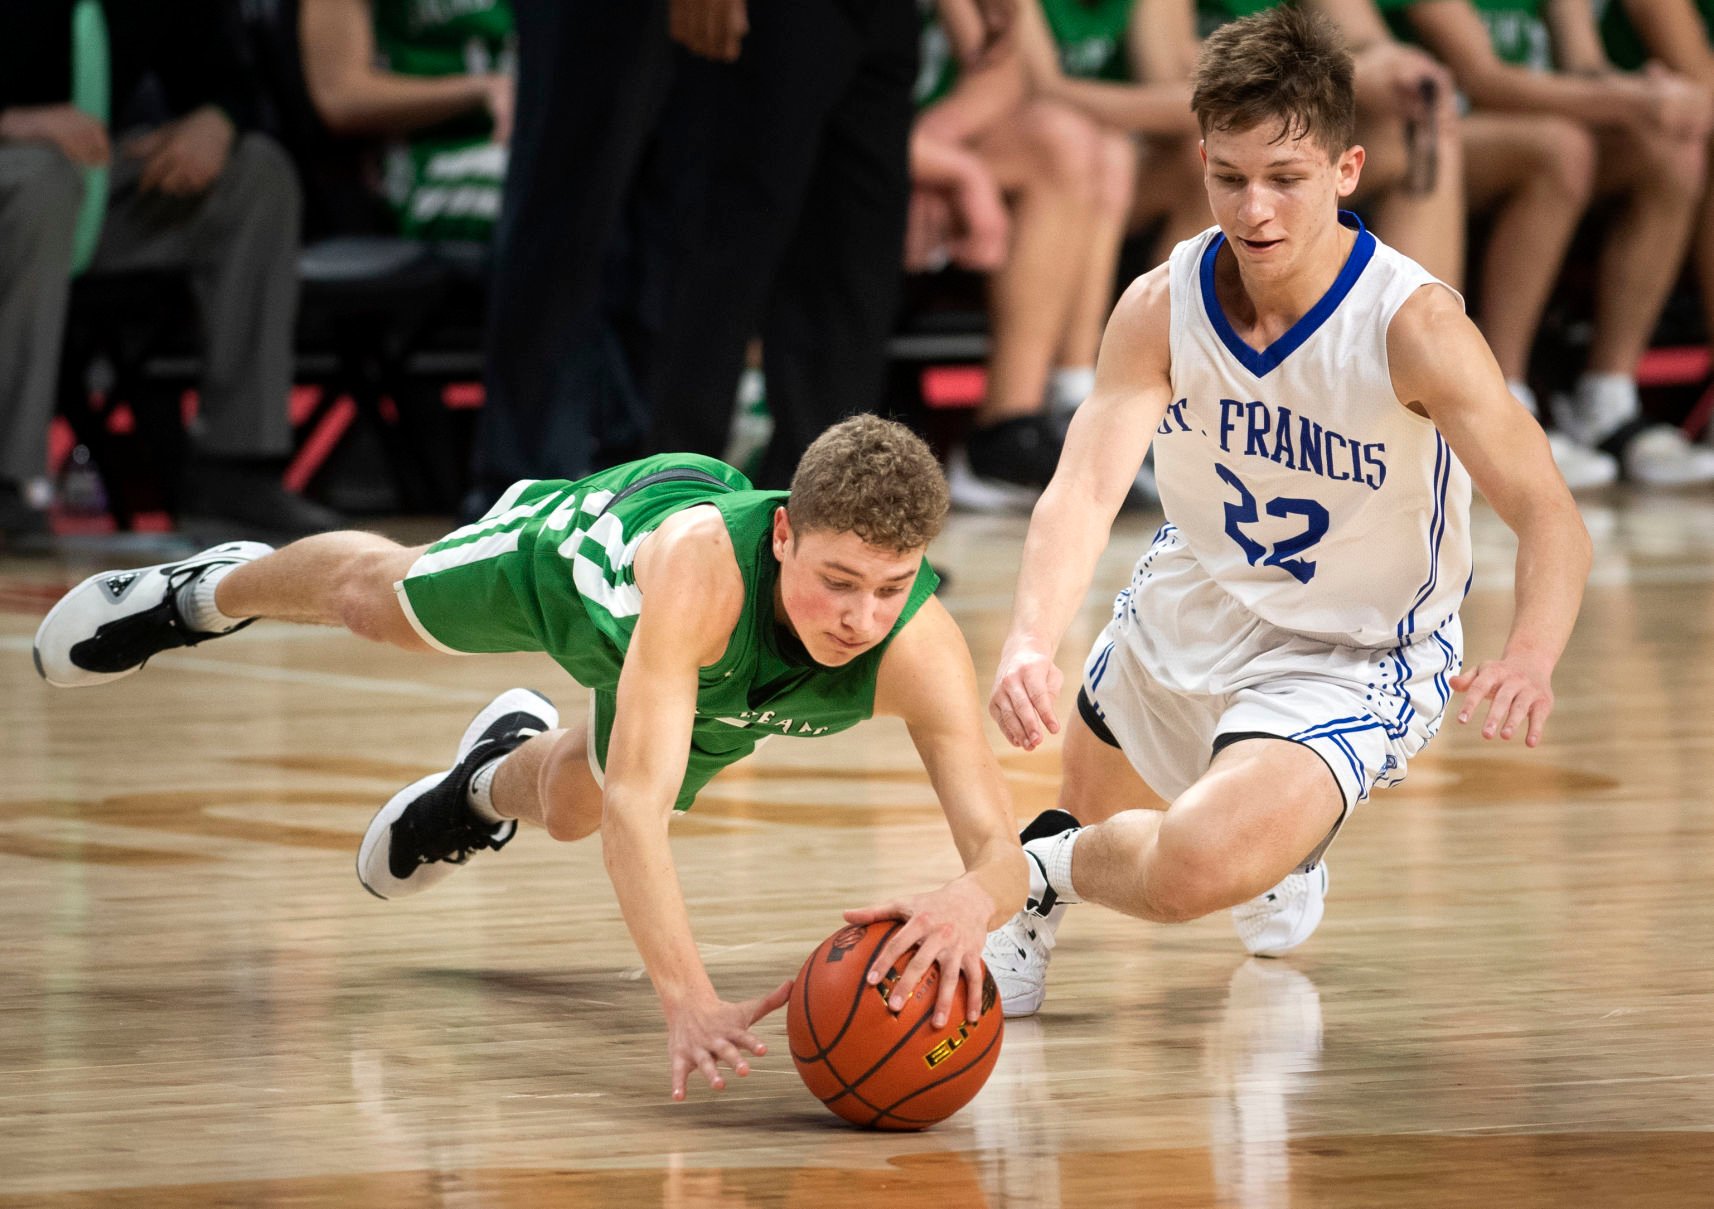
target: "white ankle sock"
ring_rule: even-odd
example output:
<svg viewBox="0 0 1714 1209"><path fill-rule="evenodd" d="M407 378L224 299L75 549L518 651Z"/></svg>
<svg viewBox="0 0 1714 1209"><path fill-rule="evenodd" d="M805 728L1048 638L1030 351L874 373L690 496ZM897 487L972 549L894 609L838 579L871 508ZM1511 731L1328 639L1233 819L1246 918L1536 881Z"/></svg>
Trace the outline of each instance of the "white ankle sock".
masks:
<svg viewBox="0 0 1714 1209"><path fill-rule="evenodd" d="M483 764L472 777L467 793L467 801L473 813L483 820L497 825L509 821L494 809L492 798L493 782L499 767L509 756L503 755Z"/></svg>
<svg viewBox="0 0 1714 1209"><path fill-rule="evenodd" d="M1512 396L1528 410L1532 416L1540 418L1540 412L1537 398L1534 391L1527 383L1520 380L1508 379L1505 384Z"/></svg>
<svg viewBox="0 0 1714 1209"><path fill-rule="evenodd" d="M215 602L216 587L228 573L245 564L236 562L213 566L179 588L176 595L176 604L179 612L188 627L201 633L224 633L238 626L245 619L228 616L220 611Z"/></svg>
<svg viewBox="0 0 1714 1209"><path fill-rule="evenodd" d="M1030 897L1039 902L1049 887L1053 890L1060 903L1073 904L1083 901L1073 887L1071 868L1073 848L1083 829L1077 828L1029 842L1025 845L1026 855L1030 869Z"/></svg>

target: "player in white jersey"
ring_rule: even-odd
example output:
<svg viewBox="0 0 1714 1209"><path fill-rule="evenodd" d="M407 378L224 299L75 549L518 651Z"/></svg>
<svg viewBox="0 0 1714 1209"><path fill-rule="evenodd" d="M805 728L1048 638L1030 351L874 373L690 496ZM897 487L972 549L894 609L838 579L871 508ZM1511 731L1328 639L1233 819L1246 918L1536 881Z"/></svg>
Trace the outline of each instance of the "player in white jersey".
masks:
<svg viewBox="0 0 1714 1209"><path fill-rule="evenodd" d="M1321 920L1327 843L1371 788L1401 780L1407 762L1436 732L1453 690L1461 691L1460 722L1487 708L1482 734L1537 745L1552 705L1550 675L1572 631L1590 561L1590 542L1540 429L1511 399L1494 359L1454 293L1337 209L1356 186L1365 152L1353 143L1352 61L1329 24L1309 12L1283 6L1221 28L1204 44L1192 102L1202 128L1206 187L1218 227L1179 246L1169 263L1135 281L1118 304L1104 336L1094 393L1077 413L1054 478L1035 509L990 709L1012 744L1031 749L1058 730L1056 650L1086 592L1116 511L1151 441L1167 522L1139 563L1086 663L1076 714L1067 719L1061 803L1026 829L1032 904L990 938L985 952L1010 1016L1032 1013L1044 998L1047 955L1066 904L1087 900L1153 921L1182 921L1232 907L1246 948L1275 955L1303 941ZM1457 610L1471 578L1467 519L1472 479L1519 539L1515 615L1503 653L1463 674Z"/></svg>

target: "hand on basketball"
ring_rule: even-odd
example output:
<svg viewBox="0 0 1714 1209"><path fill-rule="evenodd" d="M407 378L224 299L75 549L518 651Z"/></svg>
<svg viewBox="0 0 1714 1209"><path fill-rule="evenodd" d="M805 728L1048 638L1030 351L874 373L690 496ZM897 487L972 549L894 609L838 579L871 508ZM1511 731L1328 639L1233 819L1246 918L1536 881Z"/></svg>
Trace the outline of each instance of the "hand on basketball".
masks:
<svg viewBox="0 0 1714 1209"><path fill-rule="evenodd" d="M981 954L994 905L991 896L975 881L963 877L936 891L895 900L872 907L844 911L847 923L866 924L885 919L898 919L905 922L884 944L867 974L868 983L876 985L904 953L915 950L893 988L888 1007L895 1012L902 1010L908 999L934 966L939 968L938 991L933 1020L934 1028L942 1027L952 1015L959 974L964 974L966 1020L974 1022L980 1018L984 979Z"/></svg>
<svg viewBox="0 0 1714 1209"><path fill-rule="evenodd" d="M1064 679L1049 653L1026 644L1015 646L1009 643L1003 654L989 706L990 712L1011 744L1029 750L1036 749L1047 733L1058 733L1060 727L1053 707Z"/></svg>
<svg viewBox="0 0 1714 1209"><path fill-rule="evenodd" d="M1520 727L1526 727L1525 744L1532 748L1538 745L1554 701L1550 685L1551 665L1517 656L1511 656L1485 662L1450 679L1451 688L1466 695L1457 716L1460 723L1467 723L1486 698L1491 702L1482 727L1483 738L1509 740Z"/></svg>
<svg viewBox="0 0 1714 1209"><path fill-rule="evenodd" d="M738 1003L711 998L666 1008L672 1078L671 1099L683 1102L687 1093L687 1082L692 1070L700 1071L714 1091L723 1090L726 1081L720 1070L722 1063L740 1077L748 1075L750 1067L745 1052L760 1057L766 1054L766 1046L750 1031L753 1024L785 1004L793 984L788 980L766 996Z"/></svg>

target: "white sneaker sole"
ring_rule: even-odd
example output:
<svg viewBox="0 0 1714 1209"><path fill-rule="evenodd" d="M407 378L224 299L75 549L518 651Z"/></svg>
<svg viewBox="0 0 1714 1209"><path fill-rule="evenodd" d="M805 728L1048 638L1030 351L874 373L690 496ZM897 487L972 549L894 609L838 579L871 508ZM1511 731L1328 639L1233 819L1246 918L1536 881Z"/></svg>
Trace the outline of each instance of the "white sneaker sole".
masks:
<svg viewBox="0 0 1714 1209"><path fill-rule="evenodd" d="M548 731L558 726L559 716L556 708L542 695L522 688L505 691L475 716L460 739L454 766L428 775L396 792L371 820L357 854L356 871L360 883L375 897L387 900L414 895L430 888L460 867L445 861L421 866L406 879L394 878L388 865L387 850L392 825L415 800L445 778L469 752L483 732L499 718L514 712L535 712L547 722Z"/></svg>
<svg viewBox="0 0 1714 1209"><path fill-rule="evenodd" d="M100 615L112 608L99 585L105 579L130 572L115 569L90 576L55 603L39 625L33 641L32 656L39 675L52 686L69 688L84 687L113 681L136 673L143 665L112 673L95 672L78 667L71 658L71 649L95 634L102 624L118 619ZM177 566L222 556L249 562L273 552L274 548L263 543L239 541L218 545L177 563L131 569L138 575L158 573L159 566ZM56 632L56 622L63 622L62 632Z"/></svg>

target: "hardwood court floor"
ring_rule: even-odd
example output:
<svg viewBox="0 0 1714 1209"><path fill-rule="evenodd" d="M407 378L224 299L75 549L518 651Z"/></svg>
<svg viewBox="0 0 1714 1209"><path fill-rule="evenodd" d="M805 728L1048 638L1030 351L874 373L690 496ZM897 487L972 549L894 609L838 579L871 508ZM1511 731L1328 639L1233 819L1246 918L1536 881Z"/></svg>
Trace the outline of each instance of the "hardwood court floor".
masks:
<svg viewBox="0 0 1714 1209"><path fill-rule="evenodd" d="M351 856L370 813L396 787L444 764L470 712L508 684L539 685L576 716L581 696L544 660L409 657L328 632L261 626L99 690L50 691L29 668L29 637L44 607L87 563L0 563L0 874L7 920L0 988L0 1207L357 1206L957 1206L1689 1206L1714 1202L1714 494L1591 502L1599 559L1580 630L1557 680L1560 706L1542 750L1486 744L1450 725L1401 786L1365 806L1333 850L1329 916L1309 946L1285 961L1244 960L1225 917L1161 928L1083 908L1065 925L1043 1014L1010 1025L995 1078L970 1108L924 1135L859 1134L822 1111L792 1073L779 1015L763 1027L775 1051L725 1093L669 1102L660 1017L607 886L596 842L564 847L530 833L420 899L383 904L357 886ZM843 740L775 744L716 783L675 830L675 851L707 964L726 995L748 997L790 975L846 908L933 884L956 868L933 798L900 726L874 722ZM960 518L937 550L986 683L1006 620L1022 521ZM1509 614L1510 540L1479 507L1477 580L1465 612L1471 656L1497 653ZM1124 521L1064 658L1075 666L1154 521ZM1021 817L1053 800L1058 755L1006 755Z"/></svg>

